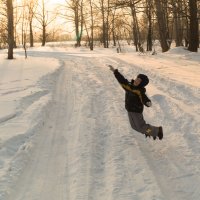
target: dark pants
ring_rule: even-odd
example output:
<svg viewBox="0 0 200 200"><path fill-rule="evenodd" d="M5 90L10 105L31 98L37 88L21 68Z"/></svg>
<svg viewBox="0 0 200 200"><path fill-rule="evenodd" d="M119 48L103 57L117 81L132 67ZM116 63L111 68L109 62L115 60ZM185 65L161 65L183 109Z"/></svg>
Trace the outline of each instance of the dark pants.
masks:
<svg viewBox="0 0 200 200"><path fill-rule="evenodd" d="M146 123L143 117L143 114L141 113L132 112L128 112L128 115L131 127L135 130L143 134L145 134L149 135L154 136L156 137L158 134L159 128Z"/></svg>

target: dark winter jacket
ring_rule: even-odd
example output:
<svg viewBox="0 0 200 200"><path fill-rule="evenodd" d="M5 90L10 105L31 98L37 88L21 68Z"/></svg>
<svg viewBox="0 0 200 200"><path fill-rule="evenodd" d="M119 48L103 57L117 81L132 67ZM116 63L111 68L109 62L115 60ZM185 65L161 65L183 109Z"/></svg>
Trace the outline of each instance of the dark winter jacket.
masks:
<svg viewBox="0 0 200 200"><path fill-rule="evenodd" d="M128 112L133 112L142 113L144 108L144 105L148 107L147 102L151 102L149 98L145 95L146 90L144 87L140 87L136 86L133 85L134 81L133 79L132 82L130 82L126 79L124 77L117 69L114 72L114 74L116 78L122 87L125 91L125 107Z"/></svg>

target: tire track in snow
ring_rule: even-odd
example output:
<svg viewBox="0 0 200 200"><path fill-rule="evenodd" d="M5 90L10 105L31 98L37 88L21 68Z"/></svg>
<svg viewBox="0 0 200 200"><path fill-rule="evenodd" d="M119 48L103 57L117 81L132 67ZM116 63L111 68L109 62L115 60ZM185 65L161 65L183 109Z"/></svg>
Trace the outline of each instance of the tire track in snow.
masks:
<svg viewBox="0 0 200 200"><path fill-rule="evenodd" d="M131 137L125 137L129 132L127 117L124 121L124 113L121 117L121 111L115 103L119 104L114 96L120 92L116 92L119 88L113 90L113 85L110 78L105 77L108 76L112 76L107 68L104 67L99 59L91 59L85 58L81 66L74 70L79 74L78 82L82 85L82 90L84 91L84 105L82 109L84 112L84 121L91 123L86 133L84 126L81 124L84 135L83 137L81 132L80 135L81 144L83 147L81 151L86 159L81 161L85 163L84 167L81 171L79 168L79 185L77 182L77 192L80 196L77 198L102 199L132 199L135 197L138 199L148 196L151 200L155 197L160 197L159 189L156 184L154 178L148 169L142 157L140 158L140 152L136 144L132 147ZM132 150L137 153L138 164L135 162ZM139 177L141 181L141 185L137 183L137 177ZM83 173L90 178L83 178ZM143 171L143 163L147 169ZM148 187L145 183L145 180L149 182ZM81 185L84 180L85 186ZM127 148L127 143L130 144ZM80 86L76 88L81 88ZM129 152L127 156L127 151Z"/></svg>
<svg viewBox="0 0 200 200"><path fill-rule="evenodd" d="M120 65L122 69L126 66L131 68L131 72L135 71L135 75L139 72L149 74L152 79L151 88L153 104L153 109L149 109L144 112L146 120L156 124L162 124L164 127L164 140L160 142L147 141L145 146L138 135L137 140L141 150L141 151L157 181L165 198L163 199L172 199L176 196L176 200L191 199L198 199L199 193L198 186L200 182L199 175L200 155L199 157L200 147L200 137L198 133L200 129L199 124L198 106L199 98L197 89L190 90L191 87L180 84L165 78L157 74L152 70L151 72L141 67L137 67L137 63L131 64L123 60L118 59L114 59L113 63ZM110 59L110 60L112 64L112 59ZM149 151L150 148L153 151ZM191 188L191 184L194 186Z"/></svg>
<svg viewBox="0 0 200 200"><path fill-rule="evenodd" d="M50 109L43 128L40 130L40 134L37 135L33 142L35 143L33 151L31 153L29 162L20 176L18 181L16 185L14 185L10 194L6 199L14 200L29 199L29 200L36 199L66 199L66 190L67 186L66 171L67 163L66 165L67 156L66 151L67 143L67 139L65 135L66 125L66 121L69 121L71 111L73 110L73 103L71 100L73 97L70 90L71 87L67 87L68 89L67 91L64 83L62 82L68 83L67 78L67 73L65 67L60 73L60 74L51 105L49 107ZM69 110L66 113L65 107L67 106ZM68 77L70 80L70 76L68 73ZM70 103L70 105L66 105L66 103Z"/></svg>

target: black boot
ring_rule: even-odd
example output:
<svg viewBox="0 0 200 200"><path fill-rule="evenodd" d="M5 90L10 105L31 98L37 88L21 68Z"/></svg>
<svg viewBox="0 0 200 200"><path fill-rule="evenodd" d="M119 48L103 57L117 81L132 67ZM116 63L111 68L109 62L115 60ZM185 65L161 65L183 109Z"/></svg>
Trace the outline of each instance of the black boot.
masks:
<svg viewBox="0 0 200 200"><path fill-rule="evenodd" d="M162 127L159 127L158 136L159 140L162 140L163 138L163 131Z"/></svg>
<svg viewBox="0 0 200 200"><path fill-rule="evenodd" d="M147 138L147 137L151 138L151 135L145 133L145 137ZM153 136L153 139L156 140L156 136Z"/></svg>

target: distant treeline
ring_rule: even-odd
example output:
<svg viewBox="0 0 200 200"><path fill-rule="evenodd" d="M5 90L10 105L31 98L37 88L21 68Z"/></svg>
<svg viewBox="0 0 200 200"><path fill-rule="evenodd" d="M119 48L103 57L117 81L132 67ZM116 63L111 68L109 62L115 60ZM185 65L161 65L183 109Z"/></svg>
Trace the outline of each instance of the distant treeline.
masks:
<svg viewBox="0 0 200 200"><path fill-rule="evenodd" d="M142 47L147 51L153 51L154 40L159 40L164 53L169 50L172 41L175 41L176 46L186 46L190 51L197 52L199 45L200 2L197 0L68 0L65 4L56 6L51 12L48 6L48 0L21 0L21 2L13 0L0 0L0 48L8 47L8 58L13 59L13 48L20 44L26 48L27 42L31 48L34 46L34 42L40 41L43 47L47 41L54 41L69 40L74 39L69 32L74 32L76 42L75 47L81 46L81 41L86 39L91 51L94 47L94 41L100 41L104 48L109 48L111 41L114 46L119 45L119 40L124 40L135 45L137 52Z"/></svg>

